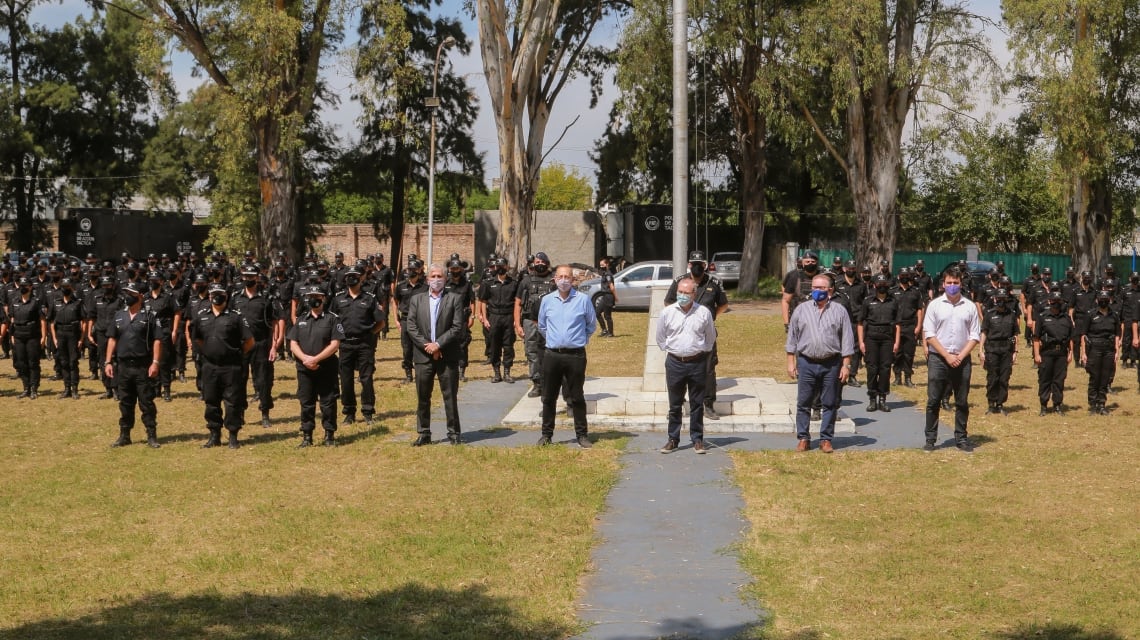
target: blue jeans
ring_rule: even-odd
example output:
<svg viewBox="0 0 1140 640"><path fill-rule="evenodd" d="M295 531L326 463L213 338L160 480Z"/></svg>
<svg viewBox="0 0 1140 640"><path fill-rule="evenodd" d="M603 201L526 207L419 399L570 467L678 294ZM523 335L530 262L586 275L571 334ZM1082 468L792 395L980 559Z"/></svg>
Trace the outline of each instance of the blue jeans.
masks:
<svg viewBox="0 0 1140 640"><path fill-rule="evenodd" d="M703 440L703 418L707 376L707 357L691 362L683 362L667 355L665 365L669 404L668 419L668 439L678 441L680 437L682 414L682 405L687 391L689 399L690 417L689 424L690 438L694 443Z"/></svg>
<svg viewBox="0 0 1140 640"><path fill-rule="evenodd" d="M926 442L932 443L936 442L938 420L942 402L948 388L953 390L956 409L954 423L955 439L960 442L967 438L967 424L969 412L968 398L972 368L972 359L965 360L956 368L952 367L940 356L932 350L928 359L928 378L925 433Z"/></svg>
<svg viewBox="0 0 1140 640"><path fill-rule="evenodd" d="M810 414L813 397L818 394L822 407L822 420L820 430L820 439L830 441L833 436L839 402L839 375L843 359L837 356L822 362L812 362L801 355L797 355L798 387L796 419L797 439L809 439Z"/></svg>

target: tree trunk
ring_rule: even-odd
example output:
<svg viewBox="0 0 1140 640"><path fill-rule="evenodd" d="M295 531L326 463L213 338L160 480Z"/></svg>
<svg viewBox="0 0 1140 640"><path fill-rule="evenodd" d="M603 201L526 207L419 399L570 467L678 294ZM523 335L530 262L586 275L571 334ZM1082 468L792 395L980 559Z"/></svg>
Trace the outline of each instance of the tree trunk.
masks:
<svg viewBox="0 0 1140 640"><path fill-rule="evenodd" d="M262 250L266 255L275 255L277 251L284 251L294 263L298 263L303 254L304 240L298 221L295 158L281 147L280 133L277 122L267 119L256 124L254 132L257 144L258 174L262 205L259 231Z"/></svg>
<svg viewBox="0 0 1140 640"><path fill-rule="evenodd" d="M398 278L404 262L402 252L402 240L405 228L407 178L409 172L407 163L398 163L393 167L392 178L392 200L391 219L389 231L390 251L389 262ZM395 149L395 158L405 158L405 146L402 138L397 141Z"/></svg>
<svg viewBox="0 0 1140 640"><path fill-rule="evenodd" d="M909 102L905 97L888 90L889 80L883 79L858 98L852 100L847 109L847 129L849 138L846 171L856 217L855 257L859 266L870 266L875 270L880 260L892 261L898 228L897 218L899 181L902 164L901 137Z"/></svg>
<svg viewBox="0 0 1140 640"><path fill-rule="evenodd" d="M766 209L765 189L767 168L766 159L766 118L757 114L752 120L754 125L749 136L740 140L741 156L741 183L740 187L744 238L738 285L738 292L744 294L754 294L757 290L762 256Z"/></svg>
<svg viewBox="0 0 1140 640"><path fill-rule="evenodd" d="M1072 261L1077 272L1088 270L1096 273L1101 265L1108 261L1110 252L1111 210L1111 196L1106 180L1102 179L1092 180L1078 175L1072 178L1068 204L1068 213L1071 231L1073 252Z"/></svg>

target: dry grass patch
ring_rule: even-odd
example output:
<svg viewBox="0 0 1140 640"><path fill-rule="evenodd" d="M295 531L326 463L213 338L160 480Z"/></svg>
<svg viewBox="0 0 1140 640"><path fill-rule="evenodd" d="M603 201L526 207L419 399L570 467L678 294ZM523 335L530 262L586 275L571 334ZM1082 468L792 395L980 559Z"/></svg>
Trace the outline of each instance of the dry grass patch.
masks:
<svg viewBox="0 0 1140 640"><path fill-rule="evenodd" d="M371 429L360 423L341 429L342 447L296 450L299 406L292 396L278 399L271 430L252 424L242 431L243 449L198 449L207 434L192 383L175 385L175 403L158 402L160 451L136 445L115 451L107 447L116 435L117 405L89 396L80 401L54 399L59 384L45 381L39 401L16 401L16 380L0 377L0 408L10 440L0 478L0 546L5 549L0 576L0 638L516 638L562 638L578 629L572 605L594 541L593 522L616 475L618 449L604 442L588 452L564 448L409 447L415 392L399 385L398 342L381 343L378 390L381 419ZM296 389L291 363L277 365L279 392ZM80 386L93 393L96 383L85 379Z"/></svg>

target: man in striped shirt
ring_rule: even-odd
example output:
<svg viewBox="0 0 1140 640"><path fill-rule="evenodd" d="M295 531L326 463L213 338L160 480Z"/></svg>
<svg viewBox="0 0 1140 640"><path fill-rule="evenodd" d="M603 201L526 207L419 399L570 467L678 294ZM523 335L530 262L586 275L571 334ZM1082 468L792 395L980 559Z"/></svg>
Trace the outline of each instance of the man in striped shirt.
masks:
<svg viewBox="0 0 1140 640"><path fill-rule="evenodd" d="M854 351L853 330L849 314L844 307L830 300L834 292L832 281L827 275L818 275L812 278L811 304L802 304L796 307L789 320L786 348L789 376L798 381L796 424L798 442L797 451L807 451L810 447L809 420L813 396L821 394L822 416L820 431L820 450L825 453L832 452L832 440L839 402L839 387L847 381L850 371L850 360Z"/></svg>

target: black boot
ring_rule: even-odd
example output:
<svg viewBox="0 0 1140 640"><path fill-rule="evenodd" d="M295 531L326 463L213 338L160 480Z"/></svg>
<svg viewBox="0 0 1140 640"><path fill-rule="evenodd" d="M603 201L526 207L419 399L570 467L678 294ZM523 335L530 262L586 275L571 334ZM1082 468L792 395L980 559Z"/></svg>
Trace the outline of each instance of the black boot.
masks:
<svg viewBox="0 0 1140 640"><path fill-rule="evenodd" d="M30 386L24 386L22 393L17 396L18 400L19 399L29 398L31 394Z"/></svg>
<svg viewBox="0 0 1140 640"><path fill-rule="evenodd" d="M129 445L131 444L130 429L121 427L119 431L119 437L116 441L112 443L111 447L119 447Z"/></svg>
<svg viewBox="0 0 1140 640"><path fill-rule="evenodd" d="M322 443L323 446L334 447L336 446L334 435L334 431L325 429L325 437Z"/></svg>
<svg viewBox="0 0 1140 640"><path fill-rule="evenodd" d="M498 367L494 367L493 372L494 370L493 376L491 382L494 383L499 383L503 381L503 378L501 374L501 369Z"/></svg>
<svg viewBox="0 0 1140 640"><path fill-rule="evenodd" d="M270 417L268 412L262 412L261 421L261 426L264 428L271 428L272 424L271 425Z"/></svg>
<svg viewBox="0 0 1140 640"><path fill-rule="evenodd" d="M504 369L503 380L504 382L513 384L515 381L511 374L510 367Z"/></svg>
<svg viewBox="0 0 1140 640"><path fill-rule="evenodd" d="M914 388L914 384L912 380L912 374L908 373L904 375L904 385L909 388Z"/></svg>
<svg viewBox="0 0 1140 640"><path fill-rule="evenodd" d="M228 449L237 449L241 447L238 440L238 431L229 431Z"/></svg>
<svg viewBox="0 0 1140 640"><path fill-rule="evenodd" d="M220 433L220 429L209 429L209 439L203 444L201 448L212 448L221 445Z"/></svg>
<svg viewBox="0 0 1140 640"><path fill-rule="evenodd" d="M33 400L37 399L38 397L38 389L33 387L30 392L29 398Z"/></svg>
<svg viewBox="0 0 1140 640"><path fill-rule="evenodd" d="M894 384L897 386L901 386L902 384L901 376L901 372L897 371L896 370L894 380Z"/></svg>
<svg viewBox="0 0 1140 640"><path fill-rule="evenodd" d="M1039 416L1045 416L1047 413L1047 405L1045 404L1040 404Z"/></svg>
<svg viewBox="0 0 1140 640"><path fill-rule="evenodd" d="M466 382L466 378L465 373L466 367L460 367L459 370L459 381L462 382Z"/></svg>
<svg viewBox="0 0 1140 640"><path fill-rule="evenodd" d="M878 410L878 406L877 402L878 400L876 396L869 396L866 411L869 412L873 412Z"/></svg>
<svg viewBox="0 0 1140 640"><path fill-rule="evenodd" d="M171 391L169 387L165 387L163 395L163 400L166 402L171 402L172 398Z"/></svg>
<svg viewBox="0 0 1140 640"><path fill-rule="evenodd" d="M146 429L147 439L147 446L154 449L160 448L161 446L157 440L156 427L151 427Z"/></svg>
<svg viewBox="0 0 1140 640"><path fill-rule="evenodd" d="M405 377L402 383L405 384L411 384L413 381L413 377L412 370L408 369L409 370L405 370Z"/></svg>
<svg viewBox="0 0 1140 640"><path fill-rule="evenodd" d="M302 432L302 440L298 447L299 448L305 448L313 446L312 431Z"/></svg>
<svg viewBox="0 0 1140 640"><path fill-rule="evenodd" d="M886 399L885 395L879 397L878 409L882 412L890 412L891 410L888 405Z"/></svg>
<svg viewBox="0 0 1140 640"><path fill-rule="evenodd" d="M66 385L64 389L59 396L59 399L70 399L72 392L72 388Z"/></svg>

